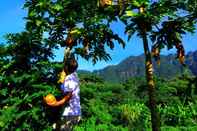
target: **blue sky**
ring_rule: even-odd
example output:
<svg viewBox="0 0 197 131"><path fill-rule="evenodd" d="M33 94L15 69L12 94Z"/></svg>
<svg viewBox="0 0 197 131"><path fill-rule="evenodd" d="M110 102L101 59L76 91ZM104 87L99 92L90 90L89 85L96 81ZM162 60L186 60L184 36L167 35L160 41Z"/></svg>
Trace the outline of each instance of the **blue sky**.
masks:
<svg viewBox="0 0 197 131"><path fill-rule="evenodd" d="M25 0L1 0L0 3L0 19L1 17L0 26L0 43L4 41L3 36L7 33L14 33L19 32L24 30L25 24L24 18L26 15L26 11L22 9L23 5L23 4ZM123 49L117 42L113 51L109 50L110 55L111 53L112 60L107 62L103 61L98 62L96 65L92 65L91 61L86 61L80 58L79 59L79 69L83 69L92 71L93 70L100 69L105 67L108 65L113 65L117 64L121 61L129 56L134 55L139 55L143 53L143 50L142 41L136 37L133 37L127 44L125 49ZM193 51L197 50L197 33L193 34L188 34L184 36L183 41L186 52ZM111 25L111 26L114 31L120 35L123 39L127 40L127 39L123 32L123 24L119 23L115 23ZM56 56L55 60L60 61L63 59L63 49L62 49L54 51L56 55ZM165 51L167 50L162 50L162 54L174 53L175 51L176 50Z"/></svg>

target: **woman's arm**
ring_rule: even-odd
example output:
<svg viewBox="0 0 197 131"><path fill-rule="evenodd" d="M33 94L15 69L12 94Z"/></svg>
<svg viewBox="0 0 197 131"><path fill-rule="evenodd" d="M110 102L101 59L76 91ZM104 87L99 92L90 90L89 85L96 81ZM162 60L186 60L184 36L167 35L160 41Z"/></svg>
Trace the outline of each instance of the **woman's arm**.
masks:
<svg viewBox="0 0 197 131"><path fill-rule="evenodd" d="M64 103L69 101L69 100L72 96L72 92L69 92L68 94L64 96L65 97L60 100L53 103L46 103L50 106L53 106L54 107L63 105Z"/></svg>

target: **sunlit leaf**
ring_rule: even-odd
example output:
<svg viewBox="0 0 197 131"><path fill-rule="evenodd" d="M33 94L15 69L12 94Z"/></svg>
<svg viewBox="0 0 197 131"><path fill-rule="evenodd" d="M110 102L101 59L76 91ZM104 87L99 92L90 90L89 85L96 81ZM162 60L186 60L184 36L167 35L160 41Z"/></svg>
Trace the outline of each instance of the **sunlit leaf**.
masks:
<svg viewBox="0 0 197 131"><path fill-rule="evenodd" d="M136 15L136 13L132 11L126 11L126 16L132 17Z"/></svg>

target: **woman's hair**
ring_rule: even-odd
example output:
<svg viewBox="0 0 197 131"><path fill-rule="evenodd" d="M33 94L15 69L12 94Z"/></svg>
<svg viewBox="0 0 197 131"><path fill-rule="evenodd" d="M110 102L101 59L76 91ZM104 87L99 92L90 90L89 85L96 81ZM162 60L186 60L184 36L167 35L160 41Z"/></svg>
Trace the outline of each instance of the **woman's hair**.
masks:
<svg viewBox="0 0 197 131"><path fill-rule="evenodd" d="M69 74L70 74L76 71L78 67L78 65L77 61L73 58L67 58L69 59L65 60L64 65L64 71Z"/></svg>

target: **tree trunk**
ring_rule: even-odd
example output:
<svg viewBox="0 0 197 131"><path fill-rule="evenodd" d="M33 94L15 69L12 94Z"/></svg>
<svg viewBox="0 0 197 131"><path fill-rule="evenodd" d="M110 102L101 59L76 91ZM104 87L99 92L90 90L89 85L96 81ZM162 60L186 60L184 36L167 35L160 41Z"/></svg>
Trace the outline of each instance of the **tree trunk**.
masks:
<svg viewBox="0 0 197 131"><path fill-rule="evenodd" d="M150 49L149 51L147 36L145 31L144 33L142 33L143 44L144 48L145 59L145 63L146 77L148 89L149 101L149 106L151 113L151 119L152 127L152 131L160 131L160 120L159 115L156 104L156 99L155 86L153 78L153 66L151 56Z"/></svg>

